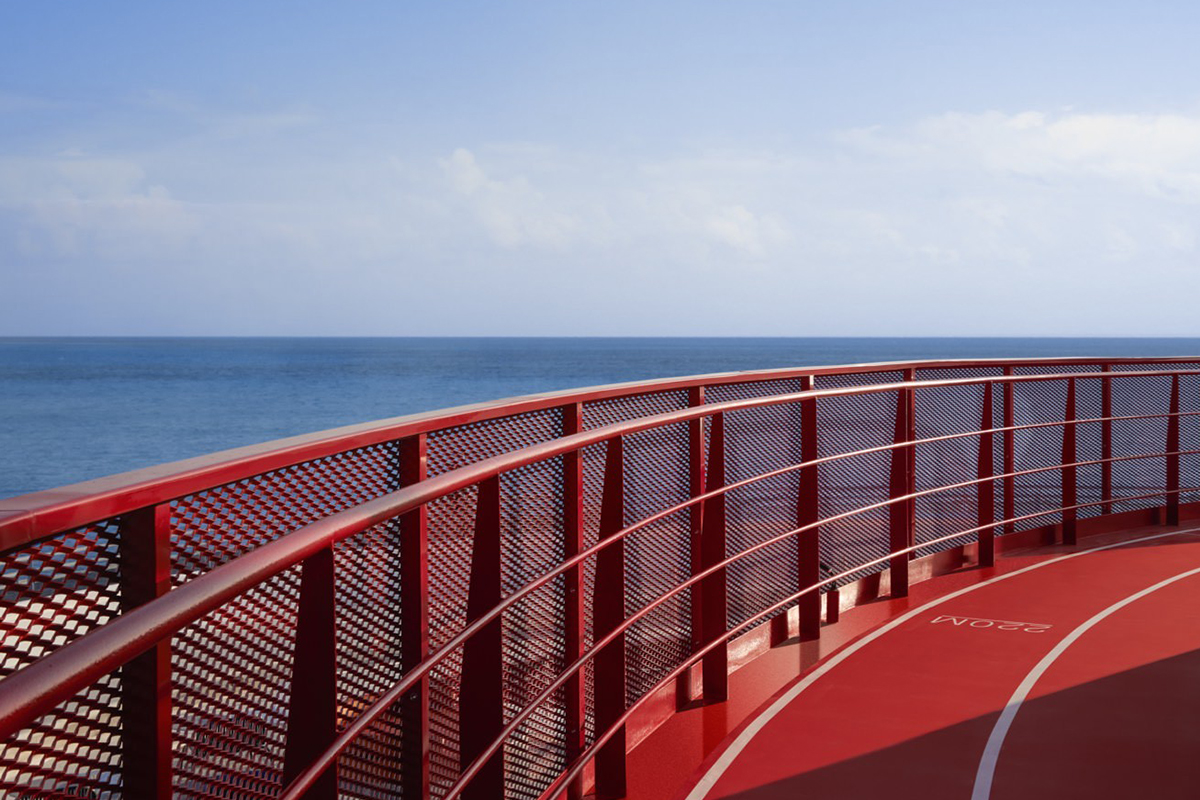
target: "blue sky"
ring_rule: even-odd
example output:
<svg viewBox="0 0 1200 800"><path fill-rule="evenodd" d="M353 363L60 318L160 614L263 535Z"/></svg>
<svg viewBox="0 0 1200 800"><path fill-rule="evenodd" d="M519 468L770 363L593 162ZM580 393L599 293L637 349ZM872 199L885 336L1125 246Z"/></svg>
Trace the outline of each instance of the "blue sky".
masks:
<svg viewBox="0 0 1200 800"><path fill-rule="evenodd" d="M845 3L824 9L810 3L47 3L0 4L0 291L6 300L0 335L278 334L283 335L1191 335L1200 224L1200 10L1186 3Z"/></svg>

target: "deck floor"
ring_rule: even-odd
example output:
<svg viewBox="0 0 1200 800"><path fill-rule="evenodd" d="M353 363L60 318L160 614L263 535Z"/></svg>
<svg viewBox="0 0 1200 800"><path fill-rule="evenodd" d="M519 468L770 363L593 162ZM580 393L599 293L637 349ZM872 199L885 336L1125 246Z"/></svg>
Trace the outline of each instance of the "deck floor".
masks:
<svg viewBox="0 0 1200 800"><path fill-rule="evenodd" d="M1200 797L1200 527L1172 531L1145 529L1115 541L1086 540L1074 549L1051 548L1004 560L985 578L964 586L955 580L935 579L915 586L906 612L848 644L806 672L754 714L714 751L685 794L687 800L780 800L796 798L1025 798Z"/></svg>

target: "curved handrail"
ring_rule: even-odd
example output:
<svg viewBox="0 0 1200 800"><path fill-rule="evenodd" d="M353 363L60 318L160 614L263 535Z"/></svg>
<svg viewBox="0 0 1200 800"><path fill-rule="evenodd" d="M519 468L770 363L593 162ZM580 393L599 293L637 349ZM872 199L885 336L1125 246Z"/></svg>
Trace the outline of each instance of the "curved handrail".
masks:
<svg viewBox="0 0 1200 800"><path fill-rule="evenodd" d="M482 460L325 517L239 556L94 630L0 681L0 738L6 738L39 713L49 709L166 637L250 588L338 541L431 501L500 474L620 436L732 411L796 403L806 400L954 386L1051 381L1200 375L1200 370L1143 370L1114 373L1081 373L993 376L927 381L909 381L814 390L710 404L634 419L560 438Z"/></svg>
<svg viewBox="0 0 1200 800"><path fill-rule="evenodd" d="M1112 357L923 360L733 372L614 384L523 396L352 425L219 452L11 498L0 499L0 552L59 532L289 466L372 445L469 424L498 419L575 404L618 399L693 388L794 379L816 376L880 373L910 370L939 370L980 368L1179 364L1200 364L1200 356L1140 358ZM1124 376L1133 372L1112 372L1109 376Z"/></svg>

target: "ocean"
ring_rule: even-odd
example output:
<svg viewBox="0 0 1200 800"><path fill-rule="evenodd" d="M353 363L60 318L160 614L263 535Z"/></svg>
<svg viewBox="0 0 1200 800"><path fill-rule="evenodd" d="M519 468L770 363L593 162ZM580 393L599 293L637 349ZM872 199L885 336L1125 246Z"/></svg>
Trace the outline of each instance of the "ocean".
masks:
<svg viewBox="0 0 1200 800"><path fill-rule="evenodd" d="M530 393L633 380L739 370L928 358L1084 356L1180 356L1200 354L1200 339L1008 338L0 338L0 497L8 497L233 447L398 415Z"/></svg>

